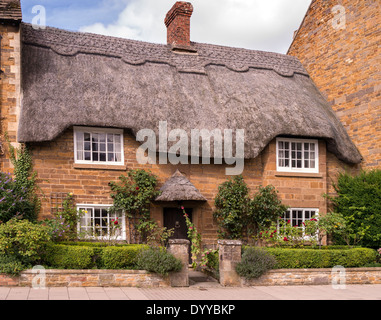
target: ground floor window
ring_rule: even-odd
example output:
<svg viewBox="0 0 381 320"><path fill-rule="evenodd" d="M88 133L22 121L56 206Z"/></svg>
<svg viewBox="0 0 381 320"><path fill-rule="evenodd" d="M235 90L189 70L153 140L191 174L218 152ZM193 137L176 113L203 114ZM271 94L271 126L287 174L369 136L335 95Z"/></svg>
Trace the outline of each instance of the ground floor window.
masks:
<svg viewBox="0 0 381 320"><path fill-rule="evenodd" d="M318 217L318 209L302 208L291 208L286 211L286 212L283 217L284 222L292 226L292 227L299 228L302 232L303 236L307 236L305 234L305 224L304 226L305 221L312 219L314 219Z"/></svg>
<svg viewBox="0 0 381 320"><path fill-rule="evenodd" d="M125 217L121 211L117 212L110 212L110 205L91 205L85 204L83 205L77 205L78 214L80 214L80 221L78 227L78 231L81 238L99 239L108 240L126 240Z"/></svg>

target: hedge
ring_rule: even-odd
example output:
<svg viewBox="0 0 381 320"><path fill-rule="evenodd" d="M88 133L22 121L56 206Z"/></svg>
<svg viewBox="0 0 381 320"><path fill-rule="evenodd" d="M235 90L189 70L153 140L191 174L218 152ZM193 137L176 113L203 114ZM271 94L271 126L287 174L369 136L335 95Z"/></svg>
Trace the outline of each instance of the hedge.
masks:
<svg viewBox="0 0 381 320"><path fill-rule="evenodd" d="M147 246L141 245L132 245L130 246L123 246L119 247L111 246L103 248L100 255L100 263L102 268L109 269L127 269L136 268L136 258L138 254L142 249L147 248Z"/></svg>
<svg viewBox="0 0 381 320"><path fill-rule="evenodd" d="M367 248L362 248L322 250L316 249L296 249L274 248L266 248L266 250L276 258L277 262L274 269L288 269L311 268L331 268L339 265L345 267L361 267L369 263L375 262L377 258L377 253L375 250Z"/></svg>
<svg viewBox="0 0 381 320"><path fill-rule="evenodd" d="M102 269L136 269L136 257L139 251L147 247L144 245L131 245L107 246L100 244L85 243L75 244L50 244L47 248L44 258L44 263L47 267L63 269L91 269L95 268Z"/></svg>

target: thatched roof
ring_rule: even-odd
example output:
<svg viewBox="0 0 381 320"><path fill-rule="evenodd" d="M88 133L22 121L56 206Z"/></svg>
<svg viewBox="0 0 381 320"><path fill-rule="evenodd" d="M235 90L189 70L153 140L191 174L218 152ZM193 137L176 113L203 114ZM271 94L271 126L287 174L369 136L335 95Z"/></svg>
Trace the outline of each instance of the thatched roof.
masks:
<svg viewBox="0 0 381 320"><path fill-rule="evenodd" d="M167 180L160 190L162 194L156 198L155 201L184 201L188 200L195 201L207 201L206 199L199 191L185 176L181 174L179 170L175 170L177 171L172 175L170 179Z"/></svg>
<svg viewBox="0 0 381 320"><path fill-rule="evenodd" d="M74 125L128 128L135 134L143 128L152 129L157 133L159 121L168 121L168 131L179 128L186 130L190 134L191 129L234 129L245 129L245 158L255 158L274 137L281 135L326 139L329 150L348 163L360 163L361 156L327 102L318 90L297 58L280 54L197 43L191 43L196 54L181 54L174 52L170 46L56 29L34 30L29 24L23 24L22 39L23 43L22 56L23 102L18 136L20 142L52 141L65 130Z"/></svg>
<svg viewBox="0 0 381 320"><path fill-rule="evenodd" d="M15 22L21 22L22 18L22 13L21 9L20 0L0 0L0 20L3 20Z"/></svg>

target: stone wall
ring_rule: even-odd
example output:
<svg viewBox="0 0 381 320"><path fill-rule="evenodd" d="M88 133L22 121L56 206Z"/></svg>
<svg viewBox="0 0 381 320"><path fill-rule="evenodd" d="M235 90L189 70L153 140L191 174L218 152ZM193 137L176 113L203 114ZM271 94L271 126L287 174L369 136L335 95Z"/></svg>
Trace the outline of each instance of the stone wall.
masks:
<svg viewBox="0 0 381 320"><path fill-rule="evenodd" d="M257 279L249 280L242 279L242 286L274 286L297 285L339 285L348 284L346 285L355 284L381 284L381 268L374 267L376 268L344 268L345 274L339 274L335 272L332 272L332 269L287 269L271 270Z"/></svg>
<svg viewBox="0 0 381 320"><path fill-rule="evenodd" d="M46 269L44 271L46 287L111 287L166 287L170 286L170 282L169 277L163 277L159 275L139 270L66 270ZM35 270L26 270L16 277L0 274L0 286L23 286L32 287L33 283L40 285L42 284L37 279L41 279L42 273L37 274Z"/></svg>
<svg viewBox="0 0 381 320"><path fill-rule="evenodd" d="M381 168L381 105L380 101L381 83L381 76L379 70L381 53L380 48L381 36L380 27L381 13L379 0L314 0L311 5L300 28L297 33L289 50L288 54L298 57L319 89L326 98L347 130L352 140L356 145L364 158L363 166L367 168Z"/></svg>
<svg viewBox="0 0 381 320"><path fill-rule="evenodd" d="M45 269L45 287L95 287L99 286L108 287L169 287L171 286L169 277L164 277L144 271L136 270L67 270ZM301 285L324 285L381 284L381 268L347 268L345 271L345 283L342 282L342 278L336 273L332 273L332 269L289 269L271 270L259 278L250 281L242 279L233 286L278 286ZM41 275L31 270L25 270L17 277L0 274L0 286L8 287L21 286L32 287L34 279ZM41 284L37 280L36 285Z"/></svg>
<svg viewBox="0 0 381 320"><path fill-rule="evenodd" d="M0 83L1 97L0 101L1 111L0 109L1 119L0 129L2 149L1 151L0 166L1 171L13 172L13 167L6 153L7 149L4 134L7 133L10 141L14 146L18 146L17 139L17 134L21 103L21 89L20 85L21 81L21 58L20 54L21 50L20 33L19 25L9 24L0 24L0 33L2 37L1 42L1 64Z"/></svg>
<svg viewBox="0 0 381 320"><path fill-rule="evenodd" d="M136 150L140 145L131 134L125 131L124 138L124 148L125 162L124 166L109 166L79 165L74 163L74 152L73 129L69 128L55 140L50 142L30 144L34 162L34 169L37 173L38 184L42 192L41 196L42 202L41 218L49 217L55 206L51 199L52 195L59 193L73 193L76 203L87 204L111 204L109 181L117 181L120 174L125 174L126 169L142 169L149 170L159 178L159 187L163 185L178 168L203 195L207 199L207 203L183 202L183 206L193 208L193 221L203 238L204 244L217 246L217 225L213 218L214 204L214 199L218 191L218 186L231 177L225 175L226 165L218 165L214 164L206 165L201 164L195 165L163 165L155 164L140 165L136 159ZM319 174L312 174L276 173L276 145L274 139L256 159L245 160L243 176L252 193L256 192L259 185L273 184L279 191L279 196L286 205L293 207L317 208L322 215L326 212L326 200L322 195L327 192L327 154L325 142L321 141L319 145L319 158L320 170ZM163 207L178 206L178 203L153 203L151 211L152 216L161 226L163 223Z"/></svg>

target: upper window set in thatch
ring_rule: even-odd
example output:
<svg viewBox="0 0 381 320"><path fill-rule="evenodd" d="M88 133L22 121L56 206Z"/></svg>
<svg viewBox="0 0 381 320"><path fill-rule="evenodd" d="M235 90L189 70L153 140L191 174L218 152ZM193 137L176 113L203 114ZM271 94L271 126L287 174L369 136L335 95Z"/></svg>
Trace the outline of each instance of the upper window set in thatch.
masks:
<svg viewBox="0 0 381 320"><path fill-rule="evenodd" d="M123 143L123 130L117 129L91 128L83 127L74 127L74 146L75 163L84 164L107 164L122 165L124 164Z"/></svg>
<svg viewBox="0 0 381 320"><path fill-rule="evenodd" d="M284 172L294 172L319 173L319 161L318 142L317 140L303 139L297 139L277 138L277 171Z"/></svg>

